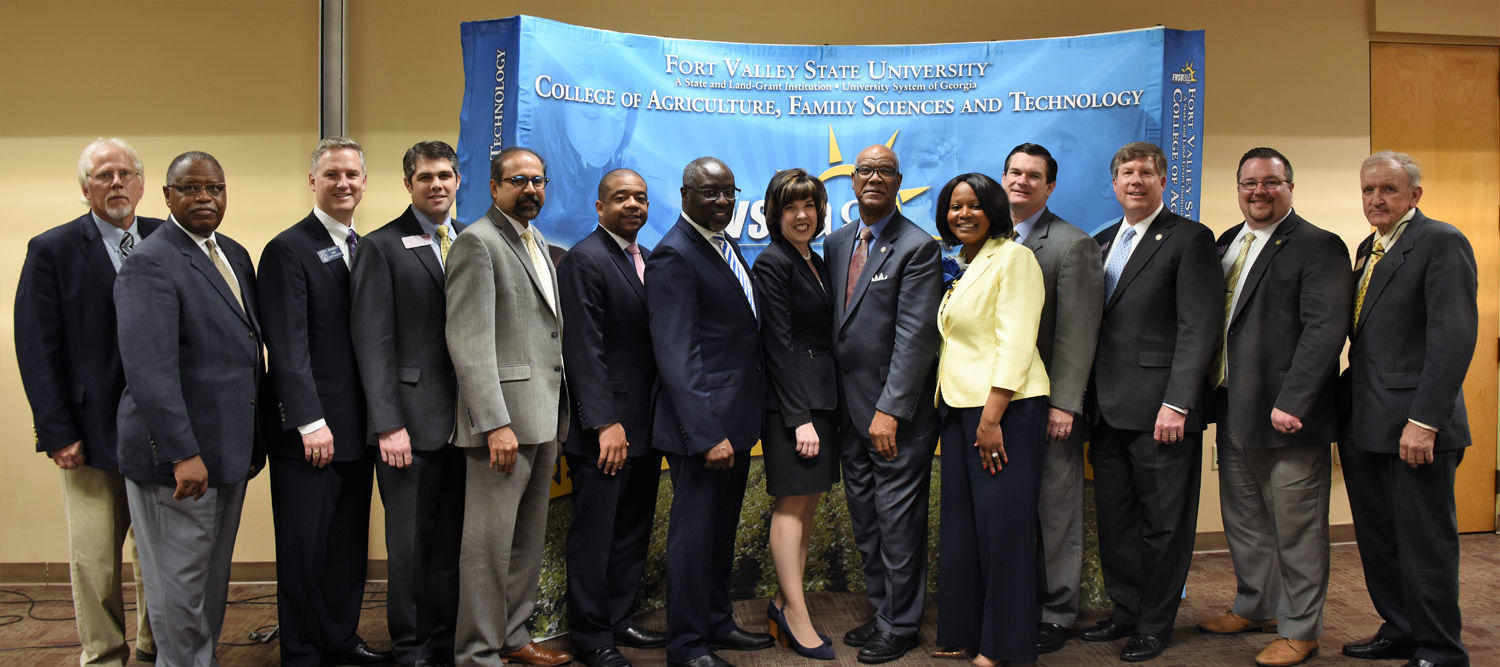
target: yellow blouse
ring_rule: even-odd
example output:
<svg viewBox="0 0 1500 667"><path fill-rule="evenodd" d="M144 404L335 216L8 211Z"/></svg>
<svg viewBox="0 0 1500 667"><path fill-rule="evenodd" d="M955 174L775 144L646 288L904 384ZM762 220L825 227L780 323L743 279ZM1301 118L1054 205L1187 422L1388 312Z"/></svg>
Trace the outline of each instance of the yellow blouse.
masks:
<svg viewBox="0 0 1500 667"><path fill-rule="evenodd" d="M1047 395L1051 387L1036 345L1045 291L1042 273L1032 251L1011 240L991 238L983 245L966 271L945 296L938 311L938 326L942 338L938 375L938 394L950 407L983 407L992 387L1014 391L1013 400Z"/></svg>

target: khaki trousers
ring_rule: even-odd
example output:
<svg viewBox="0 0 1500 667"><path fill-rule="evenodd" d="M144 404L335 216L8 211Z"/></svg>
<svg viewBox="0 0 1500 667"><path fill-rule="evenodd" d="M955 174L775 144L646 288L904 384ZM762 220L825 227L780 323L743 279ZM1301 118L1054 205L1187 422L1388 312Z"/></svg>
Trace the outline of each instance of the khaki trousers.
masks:
<svg viewBox="0 0 1500 667"><path fill-rule="evenodd" d="M126 626L122 582L122 551L131 526L123 477L116 471L81 466L72 470L61 470L61 485L69 536L71 585L78 633L81 645L80 665L123 665L131 653L125 637ZM133 539L130 546L136 589L137 649L155 654L156 648L149 624L138 556Z"/></svg>

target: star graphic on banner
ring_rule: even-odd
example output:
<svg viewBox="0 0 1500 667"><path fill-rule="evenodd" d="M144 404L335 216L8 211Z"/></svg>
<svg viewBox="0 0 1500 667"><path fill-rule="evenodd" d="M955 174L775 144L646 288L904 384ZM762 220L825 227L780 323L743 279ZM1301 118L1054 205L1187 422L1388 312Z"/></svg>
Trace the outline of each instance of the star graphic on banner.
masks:
<svg viewBox="0 0 1500 667"><path fill-rule="evenodd" d="M832 127L830 124L828 130L829 154L829 162L831 166L818 176L820 180L826 182L833 178L841 176L852 176L855 166L850 164L843 164L842 154ZM930 189L929 185L920 187L901 189L898 194L898 206L903 203ZM899 129L883 144L888 148L892 147L899 133Z"/></svg>

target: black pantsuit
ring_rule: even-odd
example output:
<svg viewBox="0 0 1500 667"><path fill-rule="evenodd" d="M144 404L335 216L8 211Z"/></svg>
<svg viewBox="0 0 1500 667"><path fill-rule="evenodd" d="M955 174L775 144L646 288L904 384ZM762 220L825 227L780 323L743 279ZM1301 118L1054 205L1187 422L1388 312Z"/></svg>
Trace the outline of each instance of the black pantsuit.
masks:
<svg viewBox="0 0 1500 667"><path fill-rule="evenodd" d="M412 450L410 465L399 469L383 463L376 463L376 478L386 513L389 584L387 615L393 652L399 659L412 655L446 658L453 655L458 593L458 557L463 521L466 466L463 450L453 445L446 445L434 451Z"/></svg>
<svg viewBox="0 0 1500 667"><path fill-rule="evenodd" d="M661 475L661 456L653 453L627 459L617 475L608 475L597 467L597 458L570 454L566 454L573 488L572 499L573 514L567 538L566 555L568 590L568 619L572 638L582 654L615 644L614 633L632 627L637 595L647 555Z"/></svg>

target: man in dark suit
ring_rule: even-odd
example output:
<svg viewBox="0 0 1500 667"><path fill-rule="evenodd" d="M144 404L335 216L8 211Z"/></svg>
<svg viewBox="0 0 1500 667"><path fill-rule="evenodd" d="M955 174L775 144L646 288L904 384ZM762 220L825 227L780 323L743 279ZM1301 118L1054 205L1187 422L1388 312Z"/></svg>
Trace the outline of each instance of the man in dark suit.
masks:
<svg viewBox="0 0 1500 667"><path fill-rule="evenodd" d="M650 316L650 332L662 390L655 404L652 446L666 454L674 490L667 544L667 663L703 667L727 664L713 650L759 650L773 645L770 635L743 631L735 623L728 591L734 544L749 466L749 451L759 439L764 395L764 373L750 273L734 239L722 233L732 219L737 189L732 171L716 157L700 157L685 167L681 187L682 215L657 246L645 267L645 285Z"/></svg>
<svg viewBox="0 0 1500 667"><path fill-rule="evenodd" d="M335 137L322 140L312 154L309 183L316 199L313 212L271 240L260 259L261 312L282 430L281 442L270 451L272 507L276 534L278 611L282 664L293 665L329 663L370 664L389 659L389 655L371 650L357 634L365 581L373 456L366 444L367 415L351 336L349 262L359 243L352 217L365 189L365 166L361 147L349 138Z"/></svg>
<svg viewBox="0 0 1500 667"><path fill-rule="evenodd" d="M1409 155L1385 150L1364 160L1360 173L1364 213L1376 232L1359 244L1354 267L1354 320L1344 385L1348 395L1340 451L1367 586L1373 605L1384 622L1372 638L1343 645L1344 655L1370 659L1408 658L1408 665L1469 665L1469 657L1460 636L1457 526L1453 491L1455 470L1471 441L1462 389L1477 337L1477 270L1474 252L1464 235L1450 224L1429 218L1416 208L1422 194L1420 166Z"/></svg>
<svg viewBox="0 0 1500 667"><path fill-rule="evenodd" d="M442 141L422 141L409 148L403 158L404 183L411 196L411 204L398 218L360 239L350 278L354 353L368 406L369 442L378 445L380 460L375 469L384 508L389 577L386 610L394 657L402 666L452 664L458 593L458 552L462 527L465 466L462 452L454 445L456 381L445 340L444 262L453 237L465 227L449 215L459 181L454 149Z"/></svg>
<svg viewBox="0 0 1500 667"><path fill-rule="evenodd" d="M254 268L244 247L217 232L228 200L224 173L214 156L192 151L176 157L168 168L163 192L172 218L139 244L122 267L114 288L120 355L126 386L119 406L117 456L134 525L159 660L164 665L211 665L224 617L231 561L247 480L259 469L257 411L263 371Z"/></svg>
<svg viewBox="0 0 1500 667"><path fill-rule="evenodd" d="M1057 163L1046 147L1028 143L1015 147L1007 158L1002 179L1018 241L1033 251L1042 271L1046 294L1036 346L1047 369L1050 387L1047 445L1043 460L1039 504L1039 533L1042 555L1039 559L1037 653L1049 653L1060 649L1071 635L1077 617L1081 584L1083 509L1083 445L1087 432L1081 419L1084 392L1093 361L1103 301L1103 276L1097 245L1088 234L1054 214L1046 205L1056 187Z"/></svg>
<svg viewBox="0 0 1500 667"><path fill-rule="evenodd" d="M1270 667L1300 664L1317 651L1329 573L1328 505L1331 481L1330 443L1337 439L1336 373L1349 322L1350 294L1347 247L1339 237L1307 222L1292 210L1293 170L1285 156L1270 148L1253 148L1241 158L1237 173L1239 202L1245 221L1221 234L1217 245L1225 278L1224 303L1226 322L1208 377L1213 419L1217 422L1220 498L1224 528L1238 583L1232 609L1198 624L1199 630L1219 634L1278 629L1280 637L1256 656L1257 664Z"/></svg>
<svg viewBox="0 0 1500 667"><path fill-rule="evenodd" d="M649 204L645 182L635 171L620 169L606 173L598 185L597 211L599 227L572 247L557 268L561 306L570 330L562 344L575 424L564 444L572 486L573 516L566 543L568 620L578 659L587 665L615 667L629 665L615 645L655 649L666 644L664 635L635 626L633 615L653 523L662 458L651 446L652 392L657 373L651 346L643 278L648 251L635 240L647 217Z"/></svg>
<svg viewBox="0 0 1500 667"><path fill-rule="evenodd" d="M1095 236L1104 261L1105 304L1086 408L1094 427L1089 455L1095 474L1101 562L1106 589L1115 606L1109 617L1080 634L1088 642L1130 637L1120 656L1126 662L1157 658L1169 640L1192 555L1200 483L1202 430L1204 426L1203 379L1220 332L1223 276L1215 262L1212 233L1203 225L1163 208L1167 164L1160 147L1140 141L1118 149L1111 163L1115 195L1125 212L1121 220Z"/></svg>
<svg viewBox="0 0 1500 667"><path fill-rule="evenodd" d="M15 299L15 330L19 372L33 413L37 452L45 452L59 468L69 537L70 577L81 652L80 664L122 664L131 651L126 643L121 556L130 524L123 480L116 467L116 416L124 379L120 365L112 289L122 261L129 256L137 241L153 232L163 221L135 215L135 208L145 190L140 156L121 139L99 139L86 146L80 156L78 178L90 212L33 238L28 245ZM136 585L136 659L152 661L155 652L142 585ZM136 583L141 583L139 559L132 547Z"/></svg>
<svg viewBox="0 0 1500 667"><path fill-rule="evenodd" d="M916 645L926 590L928 503L932 457L937 443L936 389L937 311L942 294L940 251L935 240L896 210L901 176L896 155L884 145L866 147L857 157L852 185L858 200L860 222L835 229L825 243L830 282L834 290L834 355L839 368L845 436L840 452L847 500L874 617L844 635L845 644L861 647L858 657L861 662L878 663L898 659Z"/></svg>

